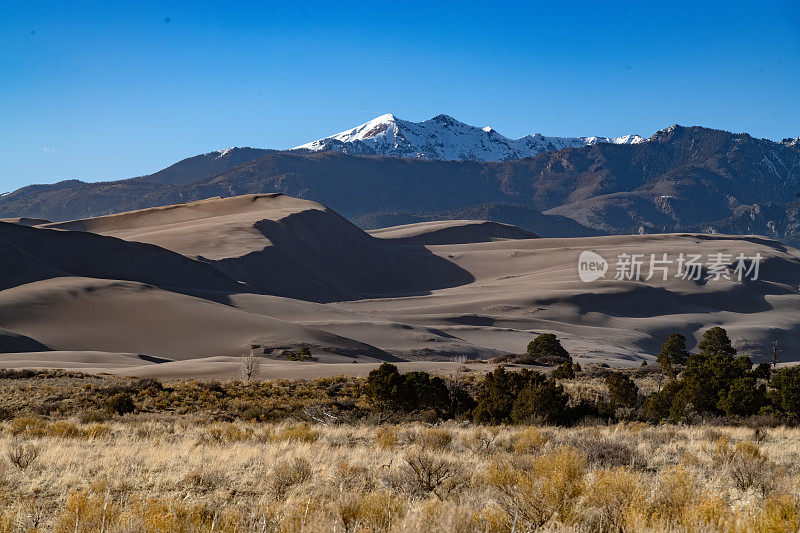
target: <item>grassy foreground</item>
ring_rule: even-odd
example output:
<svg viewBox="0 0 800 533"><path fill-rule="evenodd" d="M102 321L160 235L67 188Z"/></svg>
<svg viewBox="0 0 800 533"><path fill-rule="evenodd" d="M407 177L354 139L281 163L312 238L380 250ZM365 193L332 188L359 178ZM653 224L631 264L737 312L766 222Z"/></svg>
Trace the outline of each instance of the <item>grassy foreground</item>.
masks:
<svg viewBox="0 0 800 533"><path fill-rule="evenodd" d="M797 531L800 526L800 430L782 427L755 431L744 427L650 426L638 422L605 426L559 427L487 427L450 421L433 426L416 422L387 425L319 425L302 422L213 422L184 417L128 415L104 422L82 423L74 420L48 420L30 415L2 422L0 470L0 531L120 532L271 531L527 531L540 530L595 531Z"/></svg>

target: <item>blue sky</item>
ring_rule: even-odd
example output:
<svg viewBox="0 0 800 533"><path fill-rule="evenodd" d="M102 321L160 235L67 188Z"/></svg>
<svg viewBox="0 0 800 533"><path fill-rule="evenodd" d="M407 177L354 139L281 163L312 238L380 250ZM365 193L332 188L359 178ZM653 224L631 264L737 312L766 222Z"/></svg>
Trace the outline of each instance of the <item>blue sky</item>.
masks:
<svg viewBox="0 0 800 533"><path fill-rule="evenodd" d="M0 190L64 179L120 179L153 172L182 158L230 146L287 148L343 130L386 112L417 122L443 112L473 125L490 125L509 138L537 132L551 136L649 134L674 123L715 127L775 139L800 135L800 10L799 2L669 2L655 9L651 3L567 2L404 2L305 2L293 6L286 2L46 2L5 0L0 8Z"/></svg>

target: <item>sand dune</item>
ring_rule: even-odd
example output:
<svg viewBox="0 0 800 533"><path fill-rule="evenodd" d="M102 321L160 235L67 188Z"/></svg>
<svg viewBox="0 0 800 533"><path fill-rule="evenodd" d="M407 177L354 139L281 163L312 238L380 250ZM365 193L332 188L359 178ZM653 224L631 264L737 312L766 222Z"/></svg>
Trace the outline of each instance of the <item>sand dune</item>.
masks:
<svg viewBox="0 0 800 533"><path fill-rule="evenodd" d="M368 232L372 236L399 244L417 244L426 245L459 244L485 242L507 239L523 239L538 238L535 234L511 225L494 222L477 220L445 220L402 225L373 230Z"/></svg>
<svg viewBox="0 0 800 533"><path fill-rule="evenodd" d="M72 369L84 371L105 371L113 369L123 369L133 367L143 367L159 364L155 361L167 362L133 353L116 353L97 351L44 351L40 352L6 353L0 355L0 365L4 368L25 368L42 369L55 368Z"/></svg>
<svg viewBox="0 0 800 533"><path fill-rule="evenodd" d="M12 223L20 225L29 226L33 226L50 223L50 221L45 219L37 218L17 217L15 218L0 218L0 222Z"/></svg>
<svg viewBox="0 0 800 533"><path fill-rule="evenodd" d="M47 346L33 339L5 329L0 328L0 353L5 352L31 352L41 350L47 350Z"/></svg>
<svg viewBox="0 0 800 533"><path fill-rule="evenodd" d="M399 247L372 237L321 204L277 194L264 194L211 199L96 218L46 225L51 228L87 231L160 246L207 262L228 276L266 293L320 302L399 294L422 294L434 289L462 284L471 280L469 274L451 263L432 254L422 246Z"/></svg>
<svg viewBox="0 0 800 533"><path fill-rule="evenodd" d="M59 366L147 375L235 375L239 356L256 344L273 376L363 372L367 365L395 358L422 361L485 357L520 351L538 333L555 332L578 360L632 365L651 358L668 333L679 331L696 341L706 327L723 325L741 352L762 357L774 339L781 340L787 359L800 351L800 251L758 237L682 234L554 239L527 238L513 227L464 221L418 224L382 229L368 235L320 204L278 195L253 195L204 201L32 228L0 223L0 267L4 268L0 293L0 347L0 366ZM710 280L705 284L680 278L614 281L616 258L622 253L677 257L681 253L762 255L759 281ZM605 257L611 265L604 279L585 284L577 275L578 255L590 249ZM318 363L293 364L277 358L279 351L309 345ZM171 361L156 365L153 357Z"/></svg>
<svg viewBox="0 0 800 533"><path fill-rule="evenodd" d="M204 289L231 292L238 292L247 289L218 270L202 262L193 260L174 252L155 246L89 233L28 227L7 223L0 223L0 289L4 289L42 280L70 275L109 279L124 279L177 289Z"/></svg>
<svg viewBox="0 0 800 533"><path fill-rule="evenodd" d="M64 351L96 351L135 353L178 360L220 355L239 356L255 344L267 351L298 347L299 342L351 357L361 355L382 359L393 359L374 347L306 326L252 313L213 301L175 293L135 282L102 280L72 277L52 279L0 291L0 323L9 330L35 339L52 349Z"/></svg>
<svg viewBox="0 0 800 533"><path fill-rule="evenodd" d="M678 331L698 340L703 329L715 325L724 325L739 346L756 355L765 353L774 339L779 339L788 350L799 349L796 318L800 312L800 297L797 290L800 283L800 252L765 239L742 237L695 235L652 235L599 237L575 239L540 239L466 245L431 247L432 251L451 260L476 277L474 283L442 291L425 298L396 298L389 301L368 301L338 304L344 308L418 325L435 326L442 331L485 346L509 350L518 349L525 333L533 331L553 331L566 339L566 344L575 353L588 358L635 360L646 354L656 354L658 346L669 333ZM670 277L667 281L615 281L613 270L607 274L608 279L585 284L577 278L577 258L583 250L594 250L610 260L622 253L667 254L674 258L680 253L743 253L749 256L761 253L764 259L759 282L710 281L705 284Z"/></svg>

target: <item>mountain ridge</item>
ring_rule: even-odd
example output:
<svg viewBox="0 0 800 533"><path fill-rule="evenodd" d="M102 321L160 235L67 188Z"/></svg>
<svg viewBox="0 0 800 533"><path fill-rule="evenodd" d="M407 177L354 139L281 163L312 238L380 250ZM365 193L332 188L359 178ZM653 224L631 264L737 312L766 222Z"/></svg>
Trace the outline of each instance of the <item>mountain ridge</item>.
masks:
<svg viewBox="0 0 800 533"><path fill-rule="evenodd" d="M595 143L513 160L488 162L354 155L334 151L231 149L205 154L176 163L154 178L146 176L112 182L86 183L75 180L49 185L32 185L0 197L0 217L35 218L62 221L204 199L209 197L278 192L320 202L369 229L378 219L398 224L428 221L437 218L483 218L502 223L512 223L544 237L604 234L647 233L741 228L794 244L800 242L790 205L800 194L800 144L790 139L779 142L709 128L674 125L656 132L645 142L634 144ZM762 215L736 221L732 218L769 203L768 216ZM202 175L201 179L183 184L189 175Z"/></svg>
<svg viewBox="0 0 800 533"><path fill-rule="evenodd" d="M489 126L483 128L472 126L442 114L421 122L413 122L400 119L392 114L384 114L354 128L295 147L294 150L325 151L337 151L354 155L377 155L447 160L501 161L529 157L570 147L579 147L604 142L616 144L636 144L645 141L641 136L631 134L616 138L598 137L547 137L538 133L515 139L505 137Z"/></svg>

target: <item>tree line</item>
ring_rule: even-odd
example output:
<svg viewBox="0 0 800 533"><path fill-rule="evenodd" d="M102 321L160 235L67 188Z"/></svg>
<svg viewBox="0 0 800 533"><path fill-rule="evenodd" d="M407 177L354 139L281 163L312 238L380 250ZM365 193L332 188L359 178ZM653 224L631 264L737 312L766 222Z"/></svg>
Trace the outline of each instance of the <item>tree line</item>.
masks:
<svg viewBox="0 0 800 533"><path fill-rule="evenodd" d="M500 366L469 387L455 380L446 381L423 372L400 373L396 366L386 363L369 373L363 390L372 407L378 411L398 413L429 412L440 418L463 418L486 424L507 424L542 423L568 425L589 418L640 420L654 422L691 422L702 417L724 417L742 419L756 415L769 415L788 423L800 419L800 365L778 369L767 363L755 365L748 356L737 354L725 329L714 327L704 332L696 354L687 350L685 337L678 333L671 334L663 344L657 358L660 374L667 381L655 392L644 396L627 372L610 371L604 376L605 393L594 400L573 399L565 392L562 382L580 377L582 370L553 334L541 334L529 344L523 360L528 363L559 365L548 374L528 369L510 371Z"/></svg>

